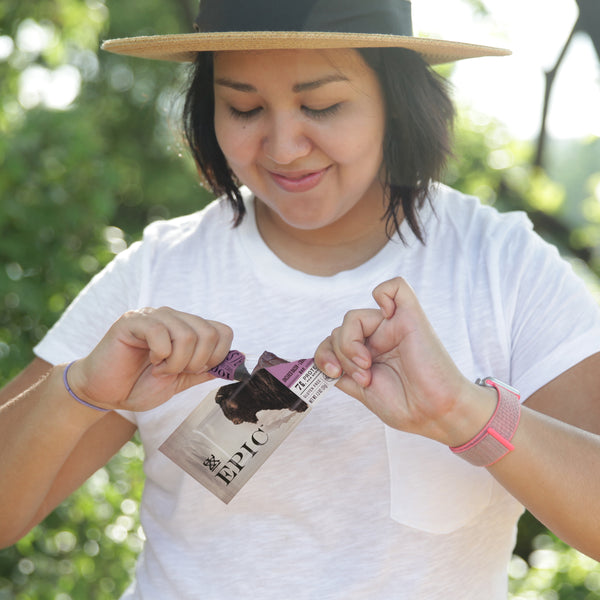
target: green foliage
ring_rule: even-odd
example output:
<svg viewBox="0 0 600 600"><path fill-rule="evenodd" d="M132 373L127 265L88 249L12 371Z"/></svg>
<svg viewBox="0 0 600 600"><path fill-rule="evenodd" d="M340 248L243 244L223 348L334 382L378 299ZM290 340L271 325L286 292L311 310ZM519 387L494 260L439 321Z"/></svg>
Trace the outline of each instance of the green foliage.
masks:
<svg viewBox="0 0 600 600"><path fill-rule="evenodd" d="M114 600L123 592L131 580L137 555L141 549L144 540L137 514L143 479L141 464L141 445L133 441L127 443L109 465L95 473L82 488L52 513L48 518L14 546L0 553L0 600L58 599Z"/></svg>
<svg viewBox="0 0 600 600"><path fill-rule="evenodd" d="M210 197L198 184L194 167L184 150L175 118L176 98L186 76L185 69L166 64L115 57L96 51L102 38L152 31L149 23L160 23L172 30L184 27L176 21L177 4L135 1L107 5L91 0L50 0L40 3L15 2L0 3L0 54L12 42L14 51L0 59L0 356L0 387L21 370L34 357L31 350L87 281L124 246L141 235L142 228L150 221L200 209ZM139 439L126 445L112 461L15 546L0 552L0 599L115 599L127 587L143 540L137 513L143 482ZM64 65L74 68L80 87L71 104L57 109L55 98L39 90L27 93L26 78L35 72L47 86Z"/></svg>
<svg viewBox="0 0 600 600"><path fill-rule="evenodd" d="M97 52L100 40L106 36L109 12L104 3L78 0L58 0L35 4L14 2L0 12L0 35L16 44L12 53L0 65L0 78L3 83L0 110L0 278L0 384L15 375L32 357L31 349L94 272L102 268L123 245L140 236L142 228L152 220L196 210L204 205L209 195L200 188L189 156L185 152L175 118L176 100L186 75L184 67L174 69L171 64L123 58ZM116 2L109 7L113 22L120 25L109 30L111 36L125 35L124 26L136 33L144 21L130 23L136 14L176 28L173 6L137 1L122 5ZM49 108L58 98L47 95L53 76L66 64L72 68L70 82L80 79L81 87L72 104L61 110ZM31 91L26 84L32 73L48 87Z"/></svg>
<svg viewBox="0 0 600 600"><path fill-rule="evenodd" d="M527 562L519 556L514 556L509 567L510 581L509 600L597 600L600 596L600 569L597 562L571 548L551 534L541 533L532 539L532 550Z"/></svg>
<svg viewBox="0 0 600 600"><path fill-rule="evenodd" d="M526 211L539 234L558 247L564 256L586 264L586 269L578 268L581 274L589 279L591 285L596 287L600 273L600 185L600 140L595 138L566 141L553 141L547 150L548 163L545 169L531 165L535 148L531 142L512 139L504 126L485 116L464 111L457 125L455 158L450 164L446 180L450 185L481 198L485 202L494 205L501 211L518 210Z"/></svg>
<svg viewBox="0 0 600 600"><path fill-rule="evenodd" d="M147 222L200 209L210 196L198 185L195 170L183 146L176 119L177 98L186 78L185 67L108 55L97 50L103 38L189 30L181 16L195 8L195 1L117 0L48 0L35 3L12 0L0 4L0 362L0 387L32 360L32 348L87 281L121 249L139 236ZM75 599L115 599L126 587L143 540L137 513L143 482L140 445L137 439L127 444L116 457L15 546L0 552L0 600ZM592 139L550 149L547 172L529 168L533 148L529 144L512 140L500 125L471 113L458 125L456 159L449 168L447 182L505 210L517 208L528 211L541 233L600 272L595 246L600 239L600 142ZM511 598L585 599L600 598L600 568L551 536L527 513L521 521L519 538L511 570ZM63 103L72 85L71 102Z"/></svg>

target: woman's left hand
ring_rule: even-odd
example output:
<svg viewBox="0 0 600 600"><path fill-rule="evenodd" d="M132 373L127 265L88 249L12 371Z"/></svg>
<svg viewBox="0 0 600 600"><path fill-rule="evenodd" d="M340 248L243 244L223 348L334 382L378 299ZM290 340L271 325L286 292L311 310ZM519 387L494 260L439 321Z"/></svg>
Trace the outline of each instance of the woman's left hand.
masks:
<svg viewBox="0 0 600 600"><path fill-rule="evenodd" d="M473 384L462 376L437 337L409 285L400 278L379 285L373 293L380 309L350 311L342 323L318 348L315 357L316 365L331 377L343 374L337 385L344 391L360 400L391 427L429 437L450 446L462 445L479 432L493 412L498 398L494 390ZM600 471L599 400L598 372L600 367L600 352L582 361L541 388L525 402L517 430L511 441L515 449L488 468L500 484L553 532L575 548L600 561L600 521L589 516L600 512L600 479L588 475ZM578 427L587 428L595 434L588 433Z"/></svg>
<svg viewBox="0 0 600 600"><path fill-rule="evenodd" d="M343 374L337 386L362 402L388 425L394 428L426 436L449 445L458 445L469 439L489 416L495 403L493 396L489 396L489 403L481 403L481 394L485 399L487 392L469 381L462 375L437 337L411 287L400 277L379 285L372 293L380 309L353 310L347 313L341 326L335 329L329 337L321 343L315 355L315 361L318 367L330 376L337 377ZM473 413L473 406L482 408Z"/></svg>

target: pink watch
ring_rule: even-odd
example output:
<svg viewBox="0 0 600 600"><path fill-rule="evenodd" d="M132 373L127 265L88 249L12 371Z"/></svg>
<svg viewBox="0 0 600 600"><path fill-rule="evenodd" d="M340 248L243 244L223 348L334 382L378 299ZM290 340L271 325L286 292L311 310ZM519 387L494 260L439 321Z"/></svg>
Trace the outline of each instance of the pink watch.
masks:
<svg viewBox="0 0 600 600"><path fill-rule="evenodd" d="M490 466L501 459L514 448L511 441L516 431L520 418L521 405L519 391L492 377L486 377L475 382L479 385L496 388L498 396L498 401L493 415L481 431L471 440L460 446L450 448L451 451L476 466Z"/></svg>

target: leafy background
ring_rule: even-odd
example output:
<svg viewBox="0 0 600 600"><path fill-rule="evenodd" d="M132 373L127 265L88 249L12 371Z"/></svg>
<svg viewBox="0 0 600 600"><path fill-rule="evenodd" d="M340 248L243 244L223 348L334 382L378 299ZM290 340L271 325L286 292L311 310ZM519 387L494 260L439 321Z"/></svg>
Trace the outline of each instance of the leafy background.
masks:
<svg viewBox="0 0 600 600"><path fill-rule="evenodd" d="M192 162L185 149L177 122L180 95L188 75L185 67L113 56L97 51L101 39L160 32L187 31L195 9L194 0L128 0L46 0L34 3L6 0L0 4L0 386L14 376L32 359L32 347L94 273L140 235L146 223L199 209L211 198L200 185ZM0 551L0 600L100 600L117 598L129 583L144 537L137 517L143 482L141 445L135 438L105 467L15 546ZM545 138L541 155L535 141L514 140L501 124L464 110L457 127L456 156L447 173L447 182L504 210L527 210L540 233L559 246L596 293L599 289L600 260L597 248L600 237L600 140L594 137L560 142ZM600 599L600 565L568 547L526 513L520 523L518 540L510 570L511 599ZM467 0L478 11L485 14L485 1Z"/></svg>

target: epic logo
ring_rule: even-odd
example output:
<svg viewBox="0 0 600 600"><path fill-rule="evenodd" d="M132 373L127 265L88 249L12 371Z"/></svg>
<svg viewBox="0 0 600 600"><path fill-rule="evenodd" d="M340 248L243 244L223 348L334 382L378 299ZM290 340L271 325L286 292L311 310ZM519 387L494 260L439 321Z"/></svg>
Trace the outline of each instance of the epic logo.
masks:
<svg viewBox="0 0 600 600"><path fill-rule="evenodd" d="M228 485L250 461L258 452L261 446L263 446L268 442L269 438L268 434L259 428L254 432L249 440L241 446L241 448L234 454L230 458L215 475L223 480Z"/></svg>

